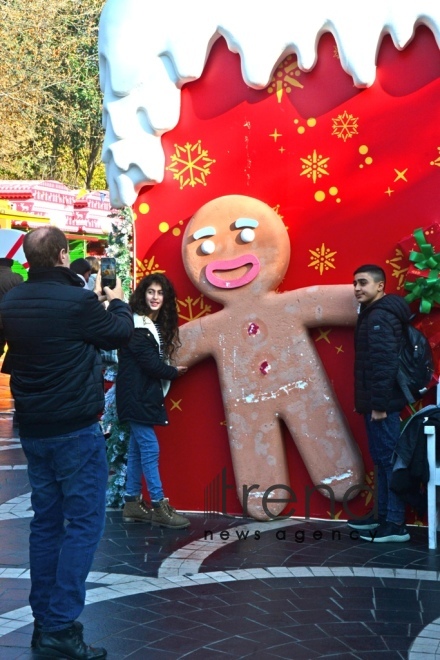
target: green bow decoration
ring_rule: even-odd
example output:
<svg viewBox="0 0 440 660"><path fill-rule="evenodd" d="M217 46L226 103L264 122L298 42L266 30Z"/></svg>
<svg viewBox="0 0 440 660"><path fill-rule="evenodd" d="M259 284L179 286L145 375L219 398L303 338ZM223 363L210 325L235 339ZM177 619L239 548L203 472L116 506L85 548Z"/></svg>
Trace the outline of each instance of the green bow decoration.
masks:
<svg viewBox="0 0 440 660"><path fill-rule="evenodd" d="M411 251L409 257L410 261L414 263L418 270L429 270L428 276L419 276L414 282L405 282L404 286L409 292L405 297L408 303L420 299L419 311L426 314L430 313L432 307L435 303L440 304L440 253L436 254L431 244L427 242L422 228L418 228L413 234L420 251Z"/></svg>

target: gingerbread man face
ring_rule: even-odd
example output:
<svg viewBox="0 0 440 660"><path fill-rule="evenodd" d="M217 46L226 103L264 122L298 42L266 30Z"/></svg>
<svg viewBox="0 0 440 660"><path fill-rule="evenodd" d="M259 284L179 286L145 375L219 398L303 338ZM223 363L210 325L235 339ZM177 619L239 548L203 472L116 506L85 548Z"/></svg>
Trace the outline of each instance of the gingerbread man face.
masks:
<svg viewBox="0 0 440 660"><path fill-rule="evenodd" d="M183 259L188 276L199 290L213 299L226 305L234 301L243 300L243 292L248 296L258 296L276 288L285 275L289 263L290 253L290 245L286 229L280 217L264 203L254 198L236 195L218 198L204 205L193 217L188 225L183 240L182 251Z"/></svg>

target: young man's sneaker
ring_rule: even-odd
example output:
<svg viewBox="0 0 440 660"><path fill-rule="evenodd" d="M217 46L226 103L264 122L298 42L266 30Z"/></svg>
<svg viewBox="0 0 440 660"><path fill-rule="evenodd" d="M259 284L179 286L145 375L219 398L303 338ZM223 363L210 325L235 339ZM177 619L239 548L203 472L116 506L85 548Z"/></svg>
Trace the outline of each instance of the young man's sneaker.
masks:
<svg viewBox="0 0 440 660"><path fill-rule="evenodd" d="M405 524L400 525L390 522L386 522L381 524L377 530L372 531L368 534L360 535L360 538L367 541L379 543L394 542L405 542L410 540L410 535Z"/></svg>
<svg viewBox="0 0 440 660"><path fill-rule="evenodd" d="M385 518L382 516L378 516L378 517L372 514L365 518L356 519L352 519L347 521L347 525L353 529L364 531L373 530L379 527L381 523L385 522Z"/></svg>

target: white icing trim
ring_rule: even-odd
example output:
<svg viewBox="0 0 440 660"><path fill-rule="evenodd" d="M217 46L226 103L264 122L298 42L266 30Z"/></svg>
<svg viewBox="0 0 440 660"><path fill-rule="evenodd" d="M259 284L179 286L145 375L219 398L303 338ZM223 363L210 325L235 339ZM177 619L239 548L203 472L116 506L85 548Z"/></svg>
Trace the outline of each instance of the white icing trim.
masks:
<svg viewBox="0 0 440 660"><path fill-rule="evenodd" d="M176 0L107 0L101 16L99 42L101 87L104 93L103 121L106 133L102 156L106 166L112 204L116 207L133 204L141 187L146 184L160 183L163 179L165 159L161 144L161 135L177 126L180 114L180 89L182 84L200 78L212 45L220 36L224 37L230 50L240 54L244 82L257 90L266 87L276 66L290 53L297 53L299 69L307 72L315 66L317 44L323 32L331 32L337 42L342 68L351 75L356 86L365 87L373 84L376 74L376 57L384 34L389 33L397 49L402 49L411 41L416 25L424 24L431 29L440 48L440 0L371 0L359 3L348 0L315 0L301 3L290 0L278 0L274 3L251 0L188 0L184 3Z"/></svg>

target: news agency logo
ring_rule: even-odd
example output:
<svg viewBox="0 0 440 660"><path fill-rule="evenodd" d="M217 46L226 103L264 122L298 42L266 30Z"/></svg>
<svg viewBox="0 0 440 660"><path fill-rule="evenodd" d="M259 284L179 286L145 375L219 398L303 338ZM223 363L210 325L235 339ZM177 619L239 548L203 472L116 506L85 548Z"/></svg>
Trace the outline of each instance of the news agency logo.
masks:
<svg viewBox="0 0 440 660"><path fill-rule="evenodd" d="M347 489L342 500L343 509L348 518L355 520L363 520L372 515L378 518L377 504L373 489L367 483L353 485ZM212 518L229 515L227 511L227 490L235 490L235 486L227 483L227 471L225 466L221 472L204 488L204 513L206 518ZM295 492L291 487L284 484L274 484L267 488L262 497L262 508L270 520L294 517L295 509L289 509L282 517L270 510L271 494L278 489L286 491L289 495L286 499L277 497L273 502L279 503L284 501L286 506L297 503L298 499ZM315 486L306 485L304 491L305 512L304 520L310 519L310 507L312 495L316 492L326 491L330 504L330 519L336 519L335 509L336 501L333 489L329 486L322 484ZM350 511L349 502L355 495L365 491L371 494L374 508L363 516ZM259 489L261 485L257 484L248 485L243 483L242 487L243 503L243 518L249 517L248 510L248 499L251 492ZM377 466L374 466L374 483L377 483Z"/></svg>

